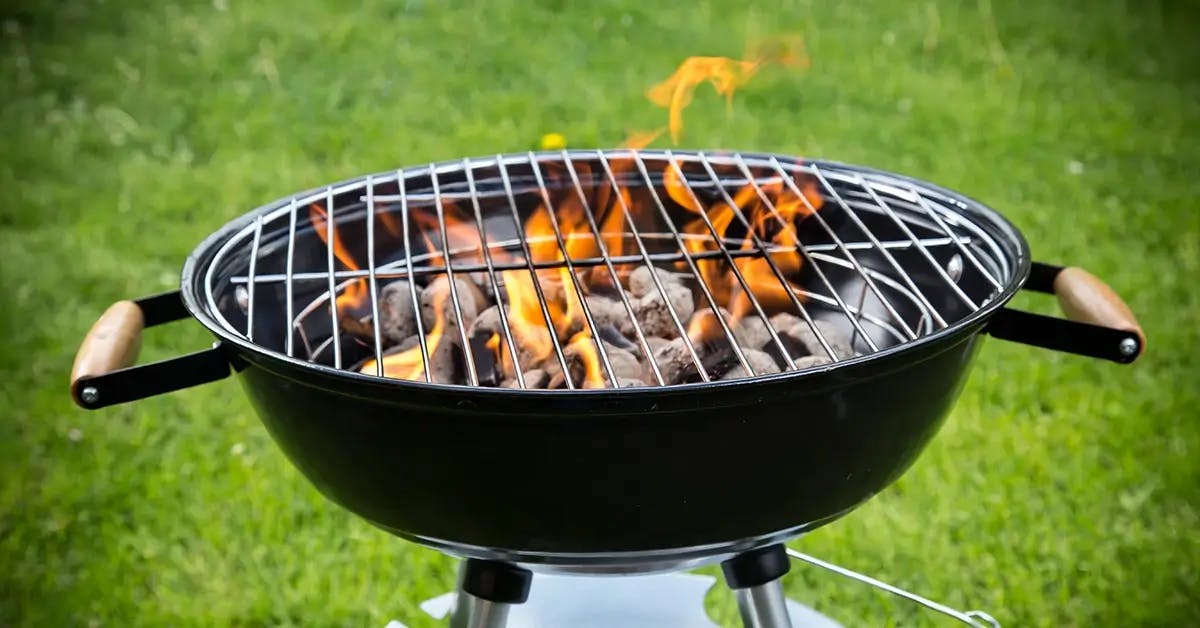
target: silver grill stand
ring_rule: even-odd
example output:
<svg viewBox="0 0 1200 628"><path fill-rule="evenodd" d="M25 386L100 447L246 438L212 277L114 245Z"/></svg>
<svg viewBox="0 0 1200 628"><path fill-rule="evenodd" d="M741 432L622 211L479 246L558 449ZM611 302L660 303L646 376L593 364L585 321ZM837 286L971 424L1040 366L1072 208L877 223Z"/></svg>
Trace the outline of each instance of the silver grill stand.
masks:
<svg viewBox="0 0 1200 628"><path fill-rule="evenodd" d="M780 580L776 580L768 583L735 591L736 599L744 628L793 628Z"/></svg>
<svg viewBox="0 0 1200 628"><path fill-rule="evenodd" d="M426 601L420 606L430 617L447 619L451 628L542 628L564 626L575 628L717 628L704 611L704 597L716 581L710 576L682 573L610 577L540 574L530 597L532 573L505 563L467 559L461 565L458 590ZM781 577L788 572L788 557L901 597L973 628L1000 628L1000 624L984 611L959 611L894 586L781 546L772 546L737 556L722 564L727 586L733 588L744 628L843 628L839 623L784 596ZM400 622L392 621L385 628L406 628Z"/></svg>
<svg viewBox="0 0 1200 628"><path fill-rule="evenodd" d="M723 562L722 567L727 585L734 590L744 628L793 628L782 587L781 578L791 569L785 546L779 544L746 552Z"/></svg>

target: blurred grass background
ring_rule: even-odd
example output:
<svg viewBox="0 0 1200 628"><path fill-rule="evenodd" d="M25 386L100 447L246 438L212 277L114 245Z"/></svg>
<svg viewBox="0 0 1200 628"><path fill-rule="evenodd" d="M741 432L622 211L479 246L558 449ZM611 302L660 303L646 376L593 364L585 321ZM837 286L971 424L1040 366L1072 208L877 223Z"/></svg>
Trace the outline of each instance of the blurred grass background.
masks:
<svg viewBox="0 0 1200 628"><path fill-rule="evenodd" d="M986 609L1008 626L1191 626L1200 622L1200 368L1200 224L1197 139L1200 135L1200 41L1196 9L1184 2L783 2L755 8L741 2L395 2L75 1L6 3L0 11L3 152L0 156L0 370L0 626L248 625L383 626L391 617L426 626L416 604L453 586L451 560L381 533L319 497L273 446L233 381L90 414L69 402L65 381L76 345L95 317L112 301L177 287L182 259L207 233L259 204L300 189L405 164L531 148L545 132L561 132L574 147L613 146L631 132L666 123L642 94L690 54L738 55L755 36L803 32L813 64L808 72L768 70L738 94L727 117L723 101L702 89L688 115L684 146L785 152L866 164L936 181L997 207L1025 231L1038 260L1082 265L1110 281L1140 315L1150 339L1146 358L1130 368L989 340L945 429L906 477L855 514L792 545L960 607ZM944 619L799 564L786 582L789 594L850 625L947 626ZM148 333L143 361L207 346L201 327L186 322ZM713 614L727 626L737 623L731 595L719 588L709 597ZM1022 295L1016 305L1051 313L1052 299Z"/></svg>

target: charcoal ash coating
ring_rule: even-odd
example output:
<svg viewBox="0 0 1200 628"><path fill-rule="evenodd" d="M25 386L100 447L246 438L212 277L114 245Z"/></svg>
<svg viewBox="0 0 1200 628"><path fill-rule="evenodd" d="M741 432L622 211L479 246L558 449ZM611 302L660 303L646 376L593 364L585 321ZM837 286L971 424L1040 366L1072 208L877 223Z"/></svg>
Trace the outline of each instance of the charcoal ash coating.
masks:
<svg viewBox="0 0 1200 628"><path fill-rule="evenodd" d="M408 281L396 281L385 285L379 294L379 329L385 343L400 343L417 333L417 329L412 292ZM417 300L421 300L422 288L416 287Z"/></svg>
<svg viewBox="0 0 1200 628"><path fill-rule="evenodd" d="M743 349L742 353L755 375L760 375L771 374L780 372L780 369L774 358L765 352L755 349ZM749 377L750 375L740 363L733 367L720 378L723 380L728 380Z"/></svg>
<svg viewBox="0 0 1200 628"><path fill-rule="evenodd" d="M632 305L644 334L668 338L679 337L680 331L668 308L668 301L664 300L662 292L654 291L636 299ZM695 310L692 291L678 282L664 282L663 287L669 300L670 307L681 324L686 327Z"/></svg>
<svg viewBox="0 0 1200 628"><path fill-rule="evenodd" d="M665 338L658 336L649 336L646 340L652 353L655 353L666 345L671 343L670 339Z"/></svg>
<svg viewBox="0 0 1200 628"><path fill-rule="evenodd" d="M626 336L633 334L633 327L624 305L621 301L604 296L592 294L584 297L585 305L589 310L595 323L600 326L609 326L613 327Z"/></svg>
<svg viewBox="0 0 1200 628"><path fill-rule="evenodd" d="M797 370L831 363L832 362L827 356L821 355L807 355L794 360Z"/></svg>
<svg viewBox="0 0 1200 628"><path fill-rule="evenodd" d="M651 267L645 266L638 266L628 277L628 290L632 296L640 298L658 291L651 275ZM655 267L653 271L658 277L665 289L668 284L682 285L679 276L667 270Z"/></svg>
<svg viewBox="0 0 1200 628"><path fill-rule="evenodd" d="M821 344L812 327L802 319L787 313L781 313L773 316L770 321L782 339L801 345L809 355L829 357L828 353ZM847 359L855 355L849 339L835 323L821 319L816 319L813 323L836 354L838 359Z"/></svg>
<svg viewBox="0 0 1200 628"><path fill-rule="evenodd" d="M458 323L453 313L452 295L448 277L443 275L436 278L427 285L420 295L422 320L423 324L427 330L432 328L436 321L435 302L445 296L444 315L448 322ZM478 287L467 278L455 277L455 289L457 293L459 309L462 316L462 324L469 329L482 305L487 303L486 298Z"/></svg>
<svg viewBox="0 0 1200 628"><path fill-rule="evenodd" d="M653 358L658 366L663 382L668 385L682 382L690 375L695 372L695 364L683 338L675 338L661 345L659 349L655 350ZM652 373L647 372L643 378L646 381L655 381Z"/></svg>
<svg viewBox="0 0 1200 628"><path fill-rule="evenodd" d="M532 369L523 372L523 379L526 388L533 389L541 389L546 387L549 382L549 375L543 369ZM514 378L506 381L502 386L506 388L520 388L520 382Z"/></svg>
<svg viewBox="0 0 1200 628"><path fill-rule="evenodd" d="M604 342L604 348L615 376L619 378L640 378L645 371L645 367L633 352L620 348L610 343Z"/></svg>
<svg viewBox="0 0 1200 628"><path fill-rule="evenodd" d="M732 330L735 338L741 347L751 349L760 349L771 341L771 335L762 319L755 314L750 314L737 321Z"/></svg>

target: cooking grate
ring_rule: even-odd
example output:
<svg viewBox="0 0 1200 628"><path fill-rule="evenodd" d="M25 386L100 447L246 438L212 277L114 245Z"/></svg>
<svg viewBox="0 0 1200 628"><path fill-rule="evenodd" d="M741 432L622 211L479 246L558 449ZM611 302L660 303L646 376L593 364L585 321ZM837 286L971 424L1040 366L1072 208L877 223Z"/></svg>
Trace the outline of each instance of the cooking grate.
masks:
<svg viewBox="0 0 1200 628"><path fill-rule="evenodd" d="M950 326L978 309L1010 282L1014 269L997 240L997 227L955 196L890 175L840 165L756 155L619 150L500 155L378 174L304 193L263 209L226 242L208 268L203 290L220 325L272 352L340 369L373 357L376 377L384 375L379 306L382 285L407 278L413 309L420 312L416 284L447 276L450 308L467 385L479 385L481 369L464 321L457 276L472 276L497 302L506 303L505 271L529 272L546 330L555 325L538 272L564 268L577 295L590 290L579 277L588 270L614 277L634 266L672 267L697 290L697 311L708 308L733 361L751 376L757 375L731 320L697 266L711 260L723 261L750 304L746 316L761 319L782 371L817 369L916 340ZM785 310L803 320L820 346L822 365L795 359L770 317L780 307L765 307L736 261L762 259L788 298ZM568 233L552 218L549 232L532 239L522 229L538 206L552 210L567 202L580 203L587 229ZM632 307L632 297L619 281L611 281L612 294L632 323L631 339L646 362L654 385L669 384ZM699 382L713 379L711 366L670 301L664 279L652 271L653 288L662 297ZM740 192L754 196L775 230L789 230L798 246L786 248L764 238L733 197ZM608 386L618 381L596 317L586 298L578 301ZM363 315L369 334L350 334L338 304L349 292L363 289ZM723 202L733 209L734 229L722 231L705 212L687 212L688 202L704 207ZM803 220L787 220L767 187L786 190L806 205ZM520 342L504 306L499 307L501 340L516 361ZM416 316L423 380L431 382L429 328ZM800 276L782 269L775 256L794 249L802 257ZM566 342L550 331L555 361L568 373ZM571 243L579 237L595 241L598 255L571 255ZM619 212L619 252L610 250L614 228L602 219L603 212ZM530 247L552 244L560 254L551 260L541 259ZM630 191L628 195L612 193L605 207L593 207L602 189ZM679 225L700 218L704 232L685 232ZM465 228L478 242L456 247ZM686 194L682 201L666 187L674 180ZM449 206L471 224L449 222ZM514 370L518 387L526 388L519 363ZM808 197L804 185L819 192L819 204ZM309 217L315 203L322 218ZM569 375L565 387L580 387Z"/></svg>

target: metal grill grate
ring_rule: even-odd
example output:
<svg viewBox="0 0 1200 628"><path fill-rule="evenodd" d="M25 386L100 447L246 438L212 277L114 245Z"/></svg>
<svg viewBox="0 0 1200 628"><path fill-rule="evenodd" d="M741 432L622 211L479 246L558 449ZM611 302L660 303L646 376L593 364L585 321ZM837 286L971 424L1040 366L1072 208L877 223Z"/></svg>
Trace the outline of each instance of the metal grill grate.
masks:
<svg viewBox="0 0 1200 628"><path fill-rule="evenodd" d="M840 165L797 161L775 156L616 150L504 155L379 174L299 195L262 210L218 250L203 282L209 306L220 325L270 351L344 370L352 360L374 359L375 375L384 376L379 306L381 286L398 279L407 279L412 308L420 313L417 284L448 277L450 316L466 385L480 386L480 371L464 319L458 277L471 277L499 304L500 340L516 362L521 342L513 330L503 276L506 271L528 272L565 386L575 388L564 339L558 337L539 271L564 268L576 295L592 290L581 278L586 271L609 274L613 297L631 321L631 340L647 365L649 385L668 385L649 339L635 315L632 296L616 277L632 266L673 267L697 290L697 309L709 311L734 362L752 376L758 375L738 338L735 325L697 265L721 260L750 304L745 316L760 319L783 372L826 367L796 360L770 318L781 306L766 307L737 262L748 258L763 260L788 297L784 310L801 319L820 345L822 363L835 363L900 345L954 325L997 294L1012 277L1014 262L987 216L966 201L895 176ZM651 271L652 286L666 303L671 325L684 344L698 382L712 379L711 369L669 297L664 278ZM705 208L718 201L732 208L738 238L729 237L703 212L688 214L666 188L665 177L681 182L686 201ZM757 200L775 230L790 230L799 245L788 249L764 238L733 196L739 190ZM349 334L337 301L366 282L363 316L371 333L367 339ZM619 382L589 300L580 298L583 321L609 386ZM785 189L806 205L803 226L783 217L766 188ZM553 210L567 201L582 205L586 230L566 233ZM470 218L469 229L481 245L454 247L451 231L461 235L464 224L448 225L447 207ZM535 206L549 209L551 231L534 239L522 232ZM424 381L432 381L427 327L419 314L415 320ZM641 196L640 218L628 197L616 192L605 207L593 207L597 188L632 190ZM799 282L776 263L776 255L792 251L800 254L804 281ZM620 212L619 254L606 246L614 232L602 229L600 213ZM573 257L570 244L579 237L594 241L599 254ZM798 183L814 183L824 206L814 207ZM680 215L703 221L704 233L682 231ZM555 260L538 259L530 247L554 244ZM419 213L436 222L436 228L422 228L413 219ZM331 244L339 241L354 263L347 264ZM321 222L307 216L314 203L325 213ZM526 388L521 364L515 364L516 386ZM831 329L843 330L841 340L827 337ZM716 245L702 251L688 244Z"/></svg>

